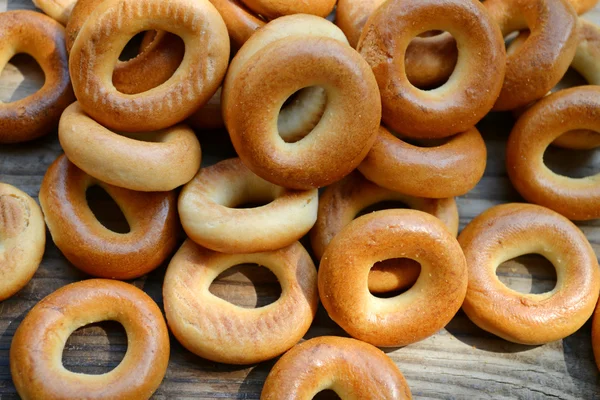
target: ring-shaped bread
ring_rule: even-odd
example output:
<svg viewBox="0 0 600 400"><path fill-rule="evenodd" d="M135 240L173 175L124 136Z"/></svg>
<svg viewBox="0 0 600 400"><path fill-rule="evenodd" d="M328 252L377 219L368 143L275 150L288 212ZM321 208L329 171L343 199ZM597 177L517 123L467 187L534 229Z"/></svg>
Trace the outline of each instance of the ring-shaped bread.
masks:
<svg viewBox="0 0 600 400"><path fill-rule="evenodd" d="M309 255L300 243L296 242L289 246L275 251L249 254L227 254L211 251L187 240L173 258L166 272L163 289L165 312L170 329L181 344L194 353L209 360L232 364L251 364L271 359L285 352L299 341L309 329L318 307L317 278L316 269ZM242 308L213 295L209 290L211 283L224 271L233 266L248 263L261 265L271 270L278 279L282 289L280 298L269 305L252 309Z"/></svg>
<svg viewBox="0 0 600 400"><path fill-rule="evenodd" d="M168 367L170 347L168 330L159 307L150 297L133 285L113 280L91 279L70 284L59 289L46 297L32 308L16 330L10 349L10 367L13 381L20 396L24 399L117 399L130 400L149 399L160 385ZM63 350L70 335L79 328L92 323L114 320L123 326L127 335L127 350L124 357L117 367L107 373L96 375L78 373L67 370L62 363Z"/></svg>
<svg viewBox="0 0 600 400"><path fill-rule="evenodd" d="M227 253L249 253L274 250L287 246L298 240L310 230L317 219L318 205L318 193L316 189L301 191L287 189L268 182L252 172L237 158L222 161L212 166L200 169L199 173L183 189L179 197L178 208L182 225L188 236L195 242L212 250ZM265 203L265 205L249 208L235 208L241 205Z"/></svg>
<svg viewBox="0 0 600 400"><path fill-rule="evenodd" d="M404 346L429 337L446 325L461 307L467 288L467 269L464 255L456 239L439 219L421 211L399 209L379 211L359 217L346 226L329 244L321 260L319 270L319 296L330 317L353 337L380 347L393 347ZM421 264L421 273L415 284L406 292L391 298L377 298L370 293L368 287L368 276L374 263L393 258L411 258Z"/></svg>
<svg viewBox="0 0 600 400"><path fill-rule="evenodd" d="M564 217L546 208L535 205L513 203L496 206L486 211L471 221L460 234L458 239L464 251L469 273L469 283L463 309L469 318L481 328L509 341L529 345L538 345L565 338L579 329L593 313L600 291L600 271L594 251L582 231ZM496 269L502 263L518 256L532 253L542 255L552 263L556 270L557 282L555 288L549 292L541 294L524 294L509 288L497 278Z"/></svg>
<svg viewBox="0 0 600 400"><path fill-rule="evenodd" d="M41 184L39 199L50 233L55 244L73 265L91 275L99 277L125 280L139 277L155 269L170 255L176 245L179 225L177 219L175 196L173 192L137 192L109 185L90 176L71 163L65 155L60 155L48 169ZM96 185L105 190L121 209L130 227L130 231L126 233L117 233L107 228L97 219L86 200L87 189Z"/></svg>
<svg viewBox="0 0 600 400"><path fill-rule="evenodd" d="M229 58L229 40L225 23L213 5L207 0L105 0L94 9L79 32L71 50L69 65L75 93L83 110L101 124L112 129L133 132L153 131L171 126L187 118L210 99L218 89L225 74ZM182 62L175 72L165 83L139 94L127 94L117 91L112 82L113 71L121 51L132 37L139 32L149 30L168 31L179 36L185 44L185 52Z"/></svg>
<svg viewBox="0 0 600 400"><path fill-rule="evenodd" d="M12 102L6 103L0 102L0 143L14 143L32 140L44 135L56 128L62 111L74 100L68 68L68 57L65 47L65 32L63 27L56 21L40 13L26 10L0 12L0 72L13 56L19 53L25 53L31 55L40 66L44 73L45 81L41 89L25 98Z"/></svg>

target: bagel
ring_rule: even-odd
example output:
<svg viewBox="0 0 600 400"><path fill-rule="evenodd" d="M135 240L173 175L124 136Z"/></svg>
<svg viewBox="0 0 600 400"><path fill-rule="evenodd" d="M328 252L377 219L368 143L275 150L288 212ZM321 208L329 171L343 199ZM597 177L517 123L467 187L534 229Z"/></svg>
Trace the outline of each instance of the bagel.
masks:
<svg viewBox="0 0 600 400"><path fill-rule="evenodd" d="M260 28L261 28L267 23L248 10L241 0L210 0L222 17L227 27L230 38L232 43L232 47L239 48Z"/></svg>
<svg viewBox="0 0 600 400"><path fill-rule="evenodd" d="M127 61L117 61L112 76L112 81L117 91L127 94L138 94L149 90L160 85L168 80L178 68L183 58L185 50L183 41L176 35L162 31L157 34L154 30L145 35L138 55ZM95 8L106 0L79 0L73 9L68 23L66 27L66 39L67 50L70 52L75 40L84 24Z"/></svg>
<svg viewBox="0 0 600 400"><path fill-rule="evenodd" d="M511 54L507 55L506 72L502 89L494 107L494 111L505 111L528 105L532 102L541 98L557 84L566 72L575 54L578 38L577 31L578 23L577 16L572 6L565 0L486 0L483 4L489 13L499 26L504 36L516 31L532 28L532 36Z"/></svg>
<svg viewBox="0 0 600 400"><path fill-rule="evenodd" d="M302 1L290 0L242 0L245 5L259 15L271 20L287 15L298 14L310 14L325 18L332 12L336 4L337 0L306 0Z"/></svg>
<svg viewBox="0 0 600 400"><path fill-rule="evenodd" d="M59 23L48 17L36 12L23 10L0 12L0 71L13 56L19 53L30 54L39 64L44 73L45 79L43 87L35 93L24 98L10 103L0 103L0 143L14 143L32 140L42 136L56 128L62 111L73 101L73 93L69 76L68 63L68 57L65 47L65 36L64 29Z"/></svg>
<svg viewBox="0 0 600 400"><path fill-rule="evenodd" d="M467 269L464 256L458 242L439 219L421 211L409 210L383 210L359 217L346 226L330 243L321 259L318 280L320 298L330 317L353 337L380 347L399 347L425 339L444 327L461 307L467 288ZM383 299L372 296L368 289L368 276L372 265L378 261L401 257L413 259L421 264L421 273L415 284L406 292L395 297Z"/></svg>
<svg viewBox="0 0 600 400"><path fill-rule="evenodd" d="M458 239L464 251L469 272L469 283L463 309L469 318L479 327L508 341L530 345L538 345L565 338L579 329L593 313L600 290L600 272L594 251L583 233L572 223L557 213L536 205L512 203L493 207L471 221L460 234ZM540 254L550 261L556 269L557 281L556 286L552 291L541 294L523 294L506 287L496 276L496 268L504 262L518 256L531 253Z"/></svg>
<svg viewBox="0 0 600 400"><path fill-rule="evenodd" d="M592 343L593 351L597 367L600 371L600 310L600 304L599 302L595 310L592 325Z"/></svg>
<svg viewBox="0 0 600 400"><path fill-rule="evenodd" d="M23 288L31 279L41 263L45 248L45 225L42 213L35 200L25 193L11 185L0 182L0 301L7 299Z"/></svg>
<svg viewBox="0 0 600 400"><path fill-rule="evenodd" d="M317 276L316 269L306 250L297 242L285 248L271 252L229 255L205 249L187 239L170 263L164 280L163 293L166 317L171 330L180 343L193 353L209 360L232 364L252 364L273 358L285 352L300 340L310 327L318 307ZM254 263L265 266L277 276L282 288L282 296L276 301L266 306L254 309L244 309L217 297L210 293L209 286L218 275L229 268L244 263Z"/></svg>
<svg viewBox="0 0 600 400"><path fill-rule="evenodd" d="M222 101L224 118L236 151L242 160L254 173L275 184L295 189L306 189L324 186L338 180L352 171L365 156L375 139L380 119L379 91L370 68L359 55L345 43L343 33L331 23L315 16L295 15L280 18L269 23L248 41L232 61L224 84ZM322 117L313 130L301 140L293 143L286 143L280 135L275 122L286 99L300 89L319 86L325 89L327 100ZM256 101L256 93L262 93L261 103ZM319 107L310 108L321 113Z"/></svg>
<svg viewBox="0 0 600 400"><path fill-rule="evenodd" d="M119 399L128 400L149 399L159 386L167 370L170 348L168 330L159 308L149 296L132 285L118 281L93 279L70 284L59 289L42 300L31 309L16 331L10 347L10 367L13 381L20 396L24 399ZM62 364L62 354L68 337L81 326L108 320L116 321L123 326L127 335L127 352L118 366L109 372L99 375L77 373L67 370Z"/></svg>
<svg viewBox="0 0 600 400"><path fill-rule="evenodd" d="M549 208L573 220L587 220L600 218L600 208L597 204L600 200L600 186L597 175L576 179L557 174L549 169L544 163L544 151L558 137L566 132L581 129L600 131L600 120L597 116L600 112L600 86L582 86L559 91L540 100L523 114L516 123L508 139L506 157L507 172L512 183L519 193L529 201Z"/></svg>
<svg viewBox="0 0 600 400"><path fill-rule="evenodd" d="M178 123L191 115L211 98L218 88L225 73L229 57L229 42L225 24L215 8L206 0L173 0L166 2L159 0L106 0L95 8L79 32L71 50L69 64L75 93L83 110L101 124L111 129L134 132L159 130ZM159 86L145 92L131 95L118 92L112 83L112 73L119 54L131 37L139 32L148 30L167 30L181 37L185 45L186 51L180 66L170 79Z"/></svg>
<svg viewBox="0 0 600 400"><path fill-rule="evenodd" d="M162 131L137 135L120 135L103 127L85 114L77 102L67 108L61 118L59 126L59 139L64 152L71 162L88 174L99 180L112 185L128 189L147 192L172 190L190 181L200 168L201 156L200 144L193 131L185 125L178 125Z"/></svg>
<svg viewBox="0 0 600 400"><path fill-rule="evenodd" d="M342 180L326 188L319 198L319 209L316 223L310 233L311 246L317 259L321 259L326 248L333 238L363 210L372 205L385 201L400 201L415 209L434 215L444 222L450 232L454 236L458 235L459 219L456 203L453 198L441 199L428 199L409 196L380 187L370 182L357 172L353 172ZM420 273L420 265L404 259L400 262L394 260L383 265L375 265L369 275L369 292L374 293L383 293L410 287L417 279Z"/></svg>
<svg viewBox="0 0 600 400"><path fill-rule="evenodd" d="M442 2L435 0L425 0L417 2L389 1L384 3L372 14L362 32L357 49L372 68L381 92L383 122L393 130L409 137L424 138L437 138L446 137L470 129L490 111L501 89L505 70L505 47L501 33L494 21L479 2L468 0L450 0ZM460 54L454 72L448 81L440 87L429 91L420 90L411 84L406 75L405 54L411 39L417 35L432 30L446 30L455 37Z"/></svg>
<svg viewBox="0 0 600 400"><path fill-rule="evenodd" d="M78 0L32 0L34 5L41 10L46 14L63 25L66 25L70 17L73 8Z"/></svg>
<svg viewBox="0 0 600 400"><path fill-rule="evenodd" d="M184 187L179 198L178 208L183 227L189 237L197 243L212 250L227 253L249 253L274 250L287 246L298 240L310 230L316 221L318 206L318 193L316 189L304 191L289 190L266 181L252 173L238 158L222 161L210 167L201 169L193 180ZM251 208L234 208L241 204L269 201L267 205Z"/></svg>
<svg viewBox="0 0 600 400"><path fill-rule="evenodd" d="M55 244L72 264L88 274L99 277L125 280L139 277L155 269L170 255L176 245L178 227L174 192L157 192L143 193L115 187L97 180L86 174L69 161L63 154L48 168L41 185L39 198L49 230ZM100 186L114 199L121 209L130 227L130 232L124 234L113 232L102 225L96 218L86 201L86 190L95 185Z"/></svg>
<svg viewBox="0 0 600 400"><path fill-rule="evenodd" d="M464 195L477 185L484 173L487 154L486 145L477 128L473 127L448 139L445 143L432 147L420 147L405 142L381 126L379 135L370 151L358 168L365 177L381 186L394 191L417 197L436 198L444 198Z"/></svg>
<svg viewBox="0 0 600 400"><path fill-rule="evenodd" d="M311 339L294 347L277 362L267 377L261 395L261 400L302 399L312 399L320 392L327 389L332 390L342 399L412 399L410 389L402 374L392 360L380 350L373 346L353 339L329 336L324 336Z"/></svg>

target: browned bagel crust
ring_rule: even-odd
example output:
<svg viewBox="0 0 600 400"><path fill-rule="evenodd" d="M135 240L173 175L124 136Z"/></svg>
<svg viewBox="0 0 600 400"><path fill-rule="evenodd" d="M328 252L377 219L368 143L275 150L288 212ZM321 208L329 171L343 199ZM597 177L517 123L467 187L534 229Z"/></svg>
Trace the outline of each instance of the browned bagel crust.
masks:
<svg viewBox="0 0 600 400"><path fill-rule="evenodd" d="M583 86L559 91L540 100L522 115L514 126L507 143L506 165L508 174L512 183L522 196L529 201L549 208L573 220L587 220L600 218L600 186L597 175L576 179L556 174L545 165L543 157L546 149L554 140L565 132L581 129L600 131L600 86Z"/></svg>
<svg viewBox="0 0 600 400"><path fill-rule="evenodd" d="M583 233L571 221L548 209L535 205L514 203L501 205L489 209L471 221L458 237L464 251L469 271L469 283L463 309L471 320L483 329L512 342L531 345L536 345L562 339L578 330L593 313L600 290L600 271L594 251ZM503 262L518 256L533 253L537 253L547 258L557 268L557 285L551 292L540 294L523 294L507 287L496 277L496 268Z"/></svg>
<svg viewBox="0 0 600 400"><path fill-rule="evenodd" d="M44 72L45 80L43 87L35 93L17 101L8 103L0 103L0 143L14 143L32 140L44 135L56 128L62 112L74 99L68 68L68 57L65 47L65 35L64 28L56 21L40 13L24 10L0 12L0 71L13 56L19 53L26 53L35 58Z"/></svg>
<svg viewBox="0 0 600 400"><path fill-rule="evenodd" d="M369 19L361 35L357 49L371 66L381 91L382 105L382 119L390 128L409 137L426 138L445 137L465 131L473 126L490 111L502 86L505 67L505 45L500 31L481 3L470 0L449 0L442 2L435 0L425 0L417 2L389 1L380 6ZM429 91L423 91L410 84L405 71L405 53L411 39L421 33L436 29L448 31L457 39L461 52L451 79L439 88Z"/></svg>
<svg viewBox="0 0 600 400"><path fill-rule="evenodd" d="M261 394L261 400L290 400L311 399L320 391L328 389L333 390L343 399L365 399L408 400L412 398L408 385L404 377L392 360L380 350L366 343L354 339L328 336L324 336L311 339L295 346L278 361L268 375Z"/></svg>
<svg viewBox="0 0 600 400"><path fill-rule="evenodd" d="M377 84L369 67L355 50L335 39L310 36L294 36L274 42L259 51L248 60L232 81L226 79L224 91L230 94L224 98L223 108L225 121L238 155L253 172L267 180L281 186L297 189L306 189L325 186L350 173L365 157L377 135L381 112ZM328 101L323 117L315 129L298 143L287 143L282 140L272 122L277 120L280 108L287 98L296 91L307 86L323 86L328 94ZM256 102L256 93L263 93L263 101Z"/></svg>
<svg viewBox="0 0 600 400"><path fill-rule="evenodd" d="M33 4L40 9L46 14L63 25L66 25L70 17L71 12L76 3L77 0L33 0Z"/></svg>
<svg viewBox="0 0 600 400"><path fill-rule="evenodd" d="M531 37L512 54L507 56L506 73L502 90L494 106L494 110L499 111L511 110L528 104L542 97L560 81L574 57L577 45L577 16L572 6L565 0L486 0L483 4L489 13L499 26L503 35L507 35L514 31L526 29L530 26L533 28Z"/></svg>
<svg viewBox="0 0 600 400"><path fill-rule="evenodd" d="M180 343L193 353L210 360L232 364L249 364L264 361L278 356L296 344L308 331L318 307L317 279L316 269L309 255L299 242L275 251L249 254L227 254L210 251L187 239L171 261L164 280L163 295L167 320L171 330ZM245 309L217 297L209 292L210 283L224 271L233 266L246 263L262 265L271 270L278 279L282 288L281 297L273 303L256 309Z"/></svg>
<svg viewBox="0 0 600 400"><path fill-rule="evenodd" d="M93 276L116 279L132 279L143 275L159 266L175 248L179 224L176 211L176 200L173 192L137 192L112 186L99 181L86 174L69 161L63 154L48 168L40 189L39 198L47 224L54 242L68 260L78 268ZM86 201L86 190L95 184L101 187L118 203L132 231L125 234L116 233L106 228L97 220Z"/></svg>
<svg viewBox="0 0 600 400"><path fill-rule="evenodd" d="M75 93L83 109L98 122L112 129L133 132L153 131L173 125L188 117L209 100L219 87L225 74L229 57L229 43L226 26L217 11L208 0L173 0L166 2L159 0L106 0L95 8L78 34L72 49L69 63ZM181 37L185 44L186 52L181 64L173 76L165 83L144 93L130 95L118 92L112 84L112 62L117 59L121 50L133 35L144 30L167 30Z"/></svg>
<svg viewBox="0 0 600 400"><path fill-rule="evenodd" d="M305 0L301 1L291 0L242 0L244 4L258 15L265 17L270 20L278 18L282 16L296 14L309 14L319 16L325 18L332 12L336 4L337 0Z"/></svg>
<svg viewBox="0 0 600 400"><path fill-rule="evenodd" d="M412 196L431 198L444 198L464 195L477 185L483 175L486 166L487 148L477 128L473 127L452 137L446 143L433 147L419 147L403 141L392 134L382 126L379 135L369 153L358 168L362 174L372 181L383 187Z"/></svg>
<svg viewBox="0 0 600 400"><path fill-rule="evenodd" d="M600 371L600 301L596 307L592 323L592 344L594 356L598 368Z"/></svg>
<svg viewBox="0 0 600 400"><path fill-rule="evenodd" d="M159 308L149 296L132 285L118 281L99 279L91 279L67 285L50 294L33 307L16 330L10 349L10 365L13 381L20 396L24 399L45 399L49 400L80 399L116 399L131 400L148 399L160 385L168 366L170 348L168 330ZM72 372L64 368L62 361L62 352L68 337L77 329L88 324L112 319L124 326L128 339L127 351L121 363L110 372L100 375L91 375Z"/></svg>
<svg viewBox="0 0 600 400"><path fill-rule="evenodd" d="M185 50L183 41L176 35L162 31L157 34L153 31L144 37L144 43L140 47L139 55L127 61L118 61L113 72L113 84L119 92L129 94L141 93L160 85L168 80L178 68L183 58ZM66 40L67 50L70 52L76 38L84 23L95 8L106 0L78 0L73 9L66 27Z"/></svg>
<svg viewBox="0 0 600 400"><path fill-rule="evenodd" d="M317 259L321 259L326 248L332 239L365 208L383 201L400 201L415 209L434 215L444 222L453 236L458 235L459 219L456 203L453 198L441 199L426 199L406 195L383 188L369 181L357 172L353 172L342 180L325 188L319 199L319 208L317 221L310 233L311 245ZM373 293L383 293L406 288L414 284L420 273L420 265L408 259L400 260L387 260L383 263L374 266L369 275L369 290Z"/></svg>
<svg viewBox="0 0 600 400"><path fill-rule="evenodd" d="M325 251L319 267L319 292L321 300L330 317L353 337L381 347L391 347L404 346L429 337L447 324L461 307L467 288L467 269L465 259L458 242L439 219L421 211L409 210L384 210L361 216L350 223L333 239ZM368 293L368 275L373 264L378 261L402 257L411 258L421 264L421 273L415 284L406 292L390 299L377 298Z"/></svg>
<svg viewBox="0 0 600 400"><path fill-rule="evenodd" d="M232 44L232 47L240 48L254 33L257 30L267 23L248 10L241 0L210 0L222 17L227 27Z"/></svg>

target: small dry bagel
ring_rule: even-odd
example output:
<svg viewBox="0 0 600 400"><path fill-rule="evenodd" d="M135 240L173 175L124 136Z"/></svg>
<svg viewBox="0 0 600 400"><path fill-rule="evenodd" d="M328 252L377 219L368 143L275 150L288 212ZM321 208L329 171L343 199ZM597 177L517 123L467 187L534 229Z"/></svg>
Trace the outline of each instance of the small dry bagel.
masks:
<svg viewBox="0 0 600 400"><path fill-rule="evenodd" d="M176 245L178 226L175 196L173 192L137 192L112 186L97 180L83 172L62 155L48 168L40 189L39 198L48 228L55 244L73 265L91 275L99 277L125 280L139 277L158 267L171 253ZM86 190L96 184L106 191L120 207L130 227L130 232L122 234L114 232L103 226L93 213L86 200Z"/></svg>
<svg viewBox="0 0 600 400"><path fill-rule="evenodd" d="M596 307L592 323L592 343L593 351L597 367L600 371L600 301Z"/></svg>
<svg viewBox="0 0 600 400"><path fill-rule="evenodd" d="M62 25L66 25L70 17L72 10L76 4L77 0L33 0L33 4L40 9L46 14L53 19L57 21Z"/></svg>
<svg viewBox="0 0 600 400"><path fill-rule="evenodd" d="M210 167L202 168L193 180L184 187L180 195L178 206L180 218L184 229L189 237L197 243L212 250L228 253L249 253L274 250L287 246L304 236L313 226L317 218L318 202L318 193L316 189L303 191L290 190L273 184L252 173L238 158L222 161ZM268 204L251 208L234 208L243 204L264 202Z"/></svg>
<svg viewBox="0 0 600 400"><path fill-rule="evenodd" d="M119 399L128 400L149 399L160 385L168 367L170 346L167 326L159 308L149 296L132 285L118 281L99 279L93 279L70 284L59 289L34 306L16 330L10 349L10 367L13 381L20 396L24 399L45 399L49 400L68 399ZM62 354L67 340L72 333L82 326L101 321L116 321L123 326L127 335L127 351L119 365L109 372L99 375L94 375L71 372L62 365Z"/></svg>
<svg viewBox="0 0 600 400"><path fill-rule="evenodd" d="M310 14L326 18L332 11L336 4L337 0L305 0L301 1L293 0L242 0L245 5L259 15L271 20L287 15L298 14Z"/></svg>
<svg viewBox="0 0 600 400"><path fill-rule="evenodd" d="M45 75L45 81L43 87L35 93L22 99L8 103L0 103L0 143L14 143L32 140L44 135L56 128L62 111L74 100L68 68L68 57L65 47L65 35L64 28L57 22L41 13L24 10L0 12L0 72L14 55L24 53L31 55L39 64Z"/></svg>
<svg viewBox="0 0 600 400"><path fill-rule="evenodd" d="M461 307L467 288L467 269L464 256L456 239L439 219L424 212L412 210L384 210L361 216L350 223L330 242L320 262L318 282L320 298L330 317L353 337L380 347L404 346L429 337L447 324ZM393 258L411 258L421 264L421 273L415 284L407 291L395 297L383 299L373 296L368 290L368 276L373 263Z"/></svg>
<svg viewBox="0 0 600 400"><path fill-rule="evenodd" d="M255 15L243 4L242 0L210 0L222 17L227 27L230 38L232 43L232 47L240 48L258 29L263 27L267 22Z"/></svg>
<svg viewBox="0 0 600 400"><path fill-rule="evenodd" d="M600 290L600 272L594 251L583 233L571 221L548 209L535 205L514 203L501 205L489 209L471 221L460 234L458 239L464 251L468 266L469 282L463 309L469 318L481 328L511 342L532 345L542 344L561 339L570 335L579 329L593 313ZM525 294L510 289L499 280L496 274L497 267L504 262L521 255L533 253L542 255L554 265L557 275L556 287L552 291L541 294Z"/></svg>
<svg viewBox="0 0 600 400"><path fill-rule="evenodd" d="M426 138L440 138L468 130L490 111L501 89L505 67L505 47L501 33L494 21L479 2L468 0L450 0L442 2L435 0L425 0L416 2L389 1L381 5L370 17L361 35L357 49L372 68L381 91L383 113L381 118L390 128L409 137ZM420 90L411 84L406 74L405 55L410 42L416 35L433 30L446 30L456 38L459 54L454 73L444 85L429 91Z"/></svg>
<svg viewBox="0 0 600 400"><path fill-rule="evenodd" d="M365 177L383 187L412 196L431 198L444 198L464 195L477 185L484 173L486 165L487 149L479 131L475 127L451 137L445 143L432 147L422 147L410 144L395 136L382 126L379 135L370 151L358 168Z"/></svg>
<svg viewBox="0 0 600 400"><path fill-rule="evenodd" d="M600 132L600 86L581 86L560 91L543 98L525 112L514 126L507 143L506 164L510 180L520 194L529 201L549 208L573 220L587 220L600 218L600 186L598 174L583 178L572 178L555 173L544 164L544 154L547 147L557 138L565 132L582 129Z"/></svg>
<svg viewBox="0 0 600 400"><path fill-rule="evenodd" d="M201 149L197 137L190 128L182 124L156 132L131 135L121 135L103 127L85 114L76 101L64 111L59 124L59 141L65 153L71 162L88 174L99 180L112 185L132 190L147 192L172 190L189 182L199 170L201 159Z"/></svg>
<svg viewBox="0 0 600 400"><path fill-rule="evenodd" d="M486 0L483 4L491 16L497 23L504 36L513 32L531 28L531 36L522 45L506 57L506 72L502 89L494 107L495 111L505 111L528 105L532 102L541 98L560 81L574 57L577 45L577 16L572 6L565 0Z"/></svg>
<svg viewBox="0 0 600 400"><path fill-rule="evenodd" d="M45 248L45 225L43 216L39 206L29 195L11 185L0 182L0 301L7 299L23 288L31 279L37 270L42 260Z"/></svg>
<svg viewBox="0 0 600 400"><path fill-rule="evenodd" d="M338 180L353 170L365 156L375 139L379 125L381 108L377 84L368 65L345 41L343 34L335 25L319 17L307 15L294 15L280 18L271 22L250 39L238 53L231 64L224 84L222 102L225 121L235 148L243 162L256 174L276 184L296 189L306 189L324 186ZM315 86L325 88L327 102L322 117L313 130L301 140L291 143L285 142L277 128L280 111L286 100L298 90ZM261 101L256 101L256 93L262 93Z"/></svg>
<svg viewBox="0 0 600 400"><path fill-rule="evenodd" d="M409 386L399 369L387 355L372 345L349 338L324 336L311 339L295 346L278 360L266 379L261 395L261 400L290 400L311 399L324 390L332 390L342 399L371 399L408 400L412 398Z"/></svg>
<svg viewBox="0 0 600 400"><path fill-rule="evenodd" d="M372 205L385 201L399 201L405 203L411 208L425 212L435 216L442 220L454 237L458 234L459 218L456 203L453 198L441 199L429 199L414 197L396 192L380 187L364 178L360 173L354 172L342 180L326 188L319 198L319 210L316 223L310 233L311 245L317 259L321 259L326 248L333 238L363 210ZM420 273L420 265L402 259L402 263L396 262L374 267L369 275L369 290L373 293L383 293L406 288L414 284Z"/></svg>
<svg viewBox="0 0 600 400"><path fill-rule="evenodd" d="M138 94L158 86L168 80L178 68L183 58L185 50L183 41L176 35L162 31L157 33L153 31L146 34L140 48L140 53L135 57L127 61L117 61L113 72L112 79L114 86L119 92L127 94ZM73 9L68 23L66 27L66 40L67 50L70 52L75 40L84 24L95 8L106 0L79 0Z"/></svg>
<svg viewBox="0 0 600 400"><path fill-rule="evenodd" d="M75 93L84 111L101 124L112 129L135 132L151 131L166 128L183 120L191 115L214 95L225 74L229 57L229 41L225 24L217 11L208 0L173 0L166 2L162 0L105 0L94 9L79 32L71 50L69 64ZM118 92L112 83L112 74L120 53L131 37L139 32L150 30L167 30L183 39L186 51L181 63L171 78L159 86L140 94L126 94Z"/></svg>
<svg viewBox="0 0 600 400"><path fill-rule="evenodd" d="M317 278L316 269L309 255L300 243L296 242L289 246L272 252L245 254L227 254L211 251L187 240L173 258L166 272L163 289L165 312L170 329L181 344L194 353L209 360L232 364L251 364L271 359L285 352L299 341L309 329L318 307ZM241 308L210 293L209 288L213 280L230 267L246 263L252 263L264 266L273 272L281 284L282 294L278 300L266 306L254 309Z"/></svg>

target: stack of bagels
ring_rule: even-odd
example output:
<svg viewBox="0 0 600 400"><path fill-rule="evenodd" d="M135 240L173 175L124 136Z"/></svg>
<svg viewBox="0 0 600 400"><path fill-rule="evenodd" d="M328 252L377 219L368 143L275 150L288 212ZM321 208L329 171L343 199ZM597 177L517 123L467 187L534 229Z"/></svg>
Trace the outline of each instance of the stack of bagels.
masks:
<svg viewBox="0 0 600 400"><path fill-rule="evenodd" d="M57 129L63 153L48 168L39 191L40 208L25 192L0 183L0 301L23 289L43 260L46 225L56 246L73 265L95 278L70 284L49 295L32 308L15 333L9 354L14 385L23 398L66 399L93 398L148 399L165 377L169 359L169 331L187 350L211 361L245 365L280 357L266 380L261 399L305 399L329 388L343 398L411 399L410 387L395 363L377 347L401 347L425 339L445 327L460 309L481 328L515 344L539 345L571 336L594 314L600 293L600 273L597 258L585 234L572 222L600 218L600 187L597 176L577 179L559 175L543 164L547 146L592 150L600 143L600 82L600 28L578 17L595 6L596 0L338 0L274 0L34 0L47 15L25 10L0 13L0 67L16 53L31 53L46 74L45 84L37 93L13 103L0 103L0 143L28 142ZM528 202L494 206L472 220L460 233L456 199L476 187L486 169L487 149L476 126L489 112L511 111L517 120L507 142L506 166L513 185ZM110 319L124 325L130 347L117 368L99 377L74 373L63 368L61 357L67 338L81 326ZM283 288L279 300L262 308L244 309L211 294L209 286L223 271L240 264L258 264L271 270ZM531 252L545 256L557 270L556 288L544 294L524 294L506 287L495 273L502 262ZM90 208L85 193L98 185L118 204L130 228L124 233L105 228ZM203 167L197 130L226 130L238 156ZM164 313L150 297L124 280L138 279L170 259L163 284ZM321 302L330 317L353 338L319 337L302 342ZM590 84L552 92L570 66L579 72ZM132 37L142 33L136 57L120 62L119 56ZM600 367L600 310L593 322L593 347ZM389 201L405 203L410 209L367 210ZM516 31L520 34L505 44L506 36ZM335 9L335 23L325 18ZM299 243L307 235L310 249ZM188 238L180 243L181 227Z"/></svg>

